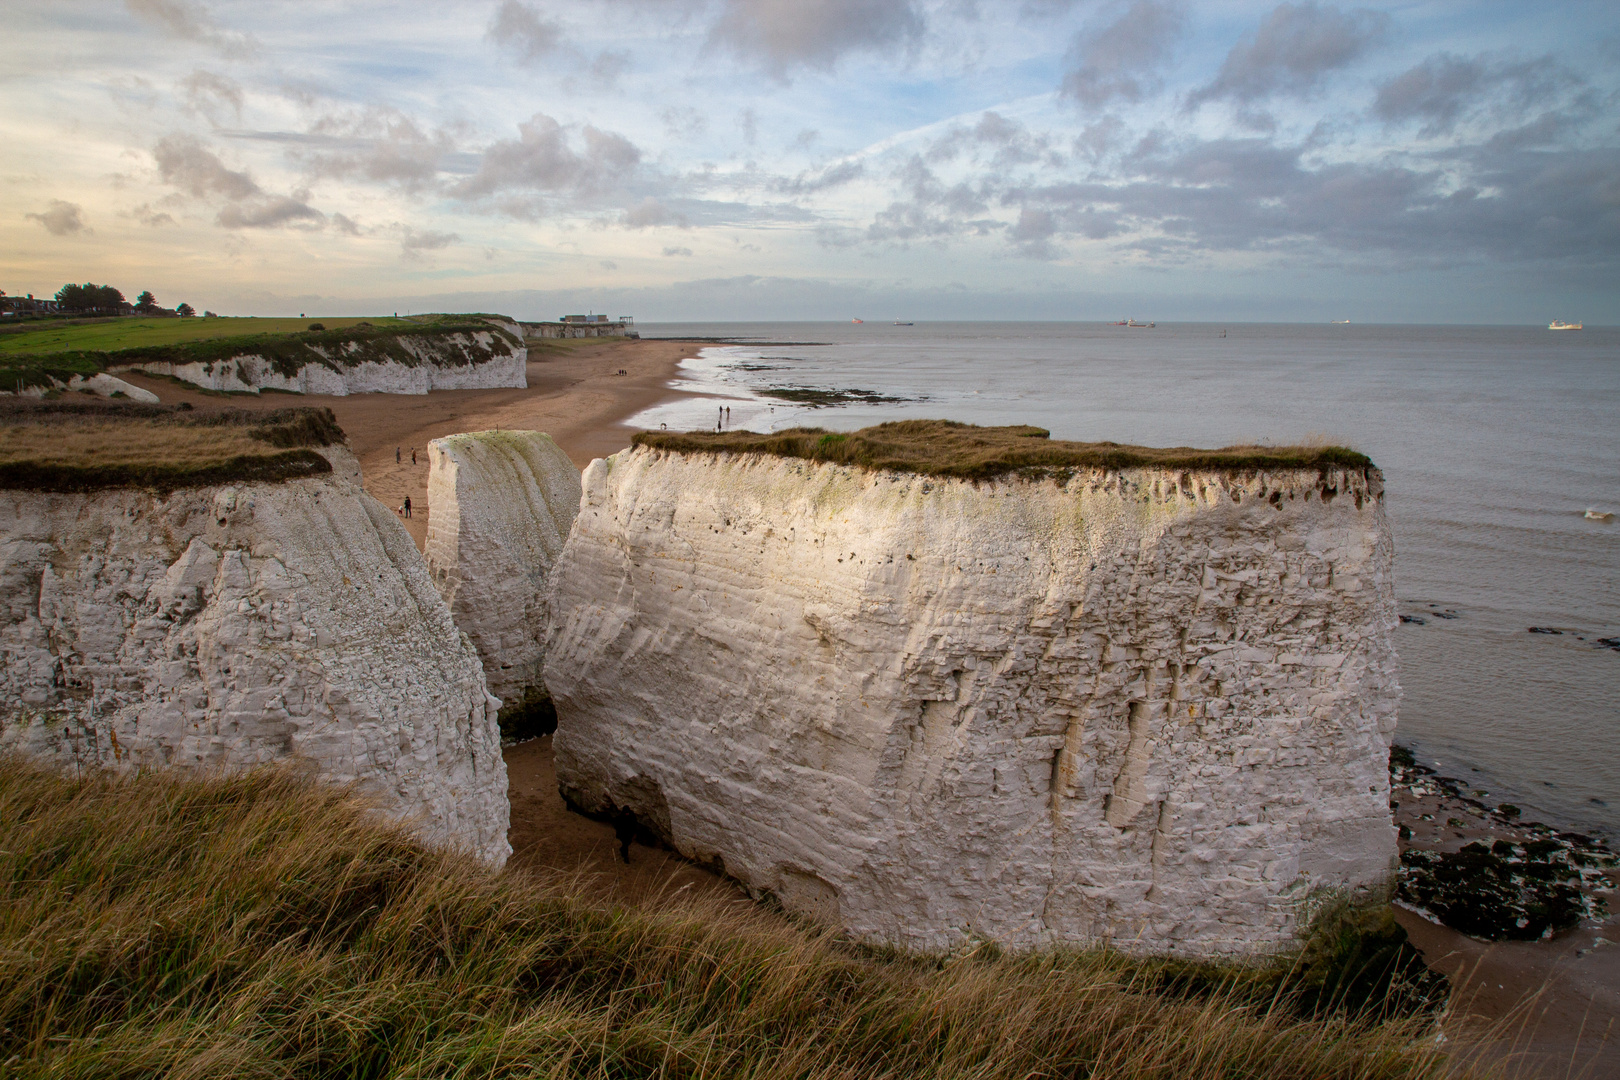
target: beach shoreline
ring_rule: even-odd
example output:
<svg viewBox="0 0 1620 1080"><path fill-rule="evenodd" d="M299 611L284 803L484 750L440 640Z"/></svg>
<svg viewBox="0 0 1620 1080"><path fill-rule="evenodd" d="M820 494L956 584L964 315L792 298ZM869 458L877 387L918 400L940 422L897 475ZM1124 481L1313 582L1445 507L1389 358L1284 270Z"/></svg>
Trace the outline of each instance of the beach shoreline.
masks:
<svg viewBox="0 0 1620 1080"><path fill-rule="evenodd" d="M164 404L187 403L200 411L230 408L275 409L292 405L327 407L333 411L361 465L363 485L367 491L396 512L409 496L413 514L402 521L420 549L425 543L429 516L427 443L433 439L462 432L500 428L546 431L579 468L627 447L635 430L625 422L653 405L690 396L670 387L681 360L694 354L694 344L682 341L605 338L533 344L529 354L526 388L433 391L425 395L359 394L349 396L209 393L174 380L134 373L121 374L126 380L157 395Z"/></svg>

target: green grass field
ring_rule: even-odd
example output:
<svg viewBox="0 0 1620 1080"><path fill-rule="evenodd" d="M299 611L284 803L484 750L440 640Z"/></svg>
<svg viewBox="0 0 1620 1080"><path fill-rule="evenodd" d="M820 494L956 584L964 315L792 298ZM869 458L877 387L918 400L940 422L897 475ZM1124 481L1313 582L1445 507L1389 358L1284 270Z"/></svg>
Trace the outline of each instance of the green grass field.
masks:
<svg viewBox="0 0 1620 1080"><path fill-rule="evenodd" d="M174 345L209 340L267 334L289 334L307 331L312 323L319 322L331 331L345 329L364 321L378 327L404 327L436 320L438 316L406 318L356 316L348 318L268 318L246 317L194 318L123 318L88 321L80 324L58 324L0 334L0 355L45 354L64 352L108 352L141 347Z"/></svg>

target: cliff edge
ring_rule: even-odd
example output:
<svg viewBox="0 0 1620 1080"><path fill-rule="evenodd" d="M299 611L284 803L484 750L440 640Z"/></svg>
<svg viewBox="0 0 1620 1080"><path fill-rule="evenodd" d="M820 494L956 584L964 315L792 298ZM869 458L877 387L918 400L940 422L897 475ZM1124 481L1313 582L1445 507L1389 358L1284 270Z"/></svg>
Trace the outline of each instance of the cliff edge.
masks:
<svg viewBox="0 0 1620 1080"><path fill-rule="evenodd" d="M542 708L548 702L542 672L549 607L547 600L551 571L562 549L580 504L580 473L564 452L544 432L503 430L464 433L433 440L428 444L430 517L424 554L430 573L459 627L467 633L481 658L490 692L502 700L503 726L520 710Z"/></svg>
<svg viewBox="0 0 1620 1080"><path fill-rule="evenodd" d="M789 432L771 436L642 436L634 449L588 466L580 513L556 572L544 677L558 707L557 772L565 796L587 812L633 816L689 857L718 864L755 890L863 939L933 950L981 939L1012 946L1109 941L1131 951L1237 956L1287 949L1323 892L1383 898L1396 863L1386 762L1398 704L1390 535L1378 471L1357 454L1335 450L1153 451L1049 442L1038 429L981 429L913 422L910 432ZM824 455L865 456L883 465L841 463Z"/></svg>
<svg viewBox="0 0 1620 1080"><path fill-rule="evenodd" d="M394 515L361 489L357 464L325 410L191 416L170 410L45 407L35 414L13 407L4 416L6 485L0 492L0 746L72 771L75 767L235 769L284 760L303 762L329 781L354 782L430 840L468 848L497 863L508 856L506 779L492 705L475 651L454 624L409 536ZM25 451L45 460L48 467L11 460Z"/></svg>

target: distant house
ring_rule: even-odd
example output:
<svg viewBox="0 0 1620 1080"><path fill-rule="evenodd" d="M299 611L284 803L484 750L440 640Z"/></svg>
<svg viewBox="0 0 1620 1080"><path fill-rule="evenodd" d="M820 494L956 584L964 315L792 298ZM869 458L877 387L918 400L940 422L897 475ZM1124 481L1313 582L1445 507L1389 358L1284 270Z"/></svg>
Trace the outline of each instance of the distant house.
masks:
<svg viewBox="0 0 1620 1080"><path fill-rule="evenodd" d="M37 299L31 294L21 297L0 294L0 316L13 317L22 315L43 314L55 314L61 310L58 302L53 299Z"/></svg>
<svg viewBox="0 0 1620 1080"><path fill-rule="evenodd" d="M561 316L557 322L522 323L528 336L542 338L630 337L638 339L639 335L633 328L634 321L632 316L621 316L615 319L605 315L590 314L586 315L573 314Z"/></svg>

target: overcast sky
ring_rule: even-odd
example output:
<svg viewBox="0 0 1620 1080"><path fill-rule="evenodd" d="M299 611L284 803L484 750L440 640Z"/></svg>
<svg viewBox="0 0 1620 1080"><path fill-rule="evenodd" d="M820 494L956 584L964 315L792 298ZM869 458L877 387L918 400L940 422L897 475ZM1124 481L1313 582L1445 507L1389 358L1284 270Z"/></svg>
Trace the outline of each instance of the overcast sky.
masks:
<svg viewBox="0 0 1620 1080"><path fill-rule="evenodd" d="M1620 321L1620 4L1577 0L1374 4L1041 0L494 0L437 4L253 0L5 0L0 123L0 289L51 295L63 282L92 280L232 314L339 313L459 308L550 318L578 308L658 319L1113 318L1489 322Z"/></svg>

